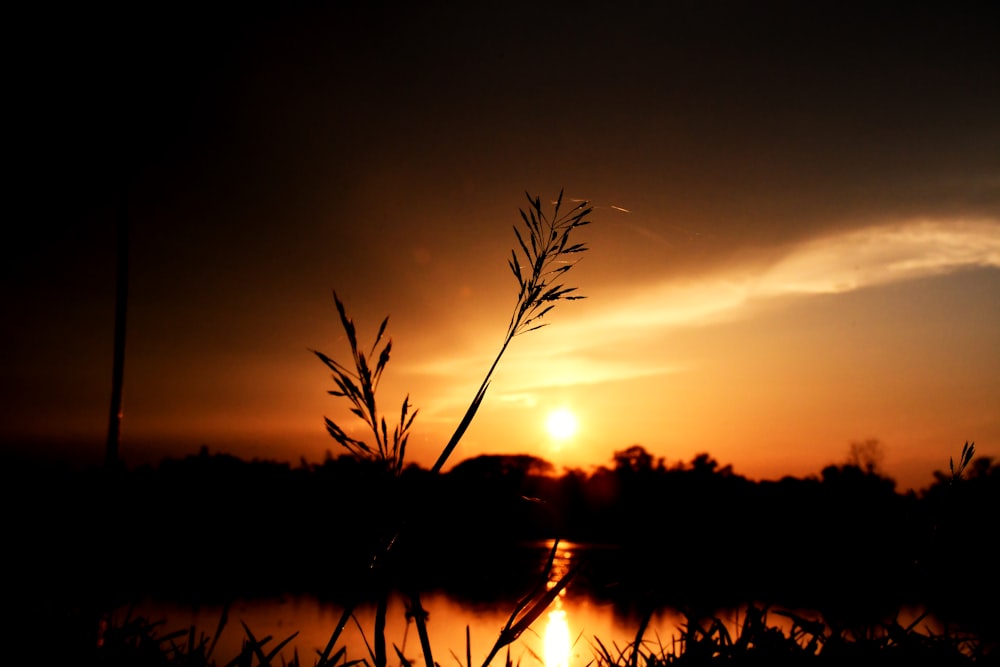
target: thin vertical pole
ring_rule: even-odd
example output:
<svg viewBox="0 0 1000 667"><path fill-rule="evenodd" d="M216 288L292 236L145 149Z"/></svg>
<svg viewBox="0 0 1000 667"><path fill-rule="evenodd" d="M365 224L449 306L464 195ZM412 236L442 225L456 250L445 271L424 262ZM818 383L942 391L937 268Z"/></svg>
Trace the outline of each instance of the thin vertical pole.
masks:
<svg viewBox="0 0 1000 667"><path fill-rule="evenodd" d="M126 322L128 287L128 200L127 187L123 183L117 223L117 271L112 388L109 415L105 465L109 470L118 466L123 412L123 388L126 334Z"/></svg>

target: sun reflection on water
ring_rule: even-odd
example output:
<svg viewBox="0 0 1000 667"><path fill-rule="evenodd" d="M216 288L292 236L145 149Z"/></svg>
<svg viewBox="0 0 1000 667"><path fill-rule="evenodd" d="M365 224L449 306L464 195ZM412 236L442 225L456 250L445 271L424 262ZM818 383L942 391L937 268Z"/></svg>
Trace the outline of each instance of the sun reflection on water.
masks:
<svg viewBox="0 0 1000 667"><path fill-rule="evenodd" d="M563 606L563 599L567 591L564 587L554 599L551 610L547 614L547 621L543 636L543 659L544 667L569 667L571 658L572 644L567 614ZM560 579L568 573L573 563L575 544L560 541L552 560L548 584L549 588L554 587ZM548 541L547 545L550 550L556 546L555 541Z"/></svg>
<svg viewBox="0 0 1000 667"><path fill-rule="evenodd" d="M545 667L569 667L572 647L569 627L565 610L561 608L556 608L548 612L547 624L544 633L543 659Z"/></svg>

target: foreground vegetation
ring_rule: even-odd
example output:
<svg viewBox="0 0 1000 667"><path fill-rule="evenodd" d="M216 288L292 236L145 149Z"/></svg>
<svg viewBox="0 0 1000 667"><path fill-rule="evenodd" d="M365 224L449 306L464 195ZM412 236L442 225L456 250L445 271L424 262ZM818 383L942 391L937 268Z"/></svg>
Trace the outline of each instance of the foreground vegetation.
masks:
<svg viewBox="0 0 1000 667"><path fill-rule="evenodd" d="M589 665L596 667L656 667L660 665L775 665L832 666L862 664L870 667L923 664L939 666L996 664L996 648L974 635L955 632L936 633L919 625L921 618L905 626L894 620L863 628L844 629L790 612L749 605L742 621L733 632L718 617L703 622L691 616L681 627L669 629L670 640L648 639L648 616L637 627L635 640L621 646L603 643L600 637L592 638ZM67 643L65 636L52 636L38 649L44 665L68 665L196 667L250 667L315 665L319 667L369 665L374 656L360 658L348 656L344 648L333 650L333 642L314 656L302 658L296 649L287 650L297 633L282 638L256 637L252 629L241 622L245 637L242 649L236 655L216 657L216 644L229 618L224 612L213 635L207 635L193 627L167 632L163 621L127 616L120 623L100 625L96 636L88 635L86 642ZM769 613L791 619L790 630L769 622ZM396 651L399 667L412 667L410 662L397 647ZM80 628L46 627L51 632L76 631ZM469 656L464 663L452 653L459 667L472 664ZM513 663L508 650L503 662L509 667Z"/></svg>
<svg viewBox="0 0 1000 667"><path fill-rule="evenodd" d="M764 482L748 480L705 454L685 463L655 461L640 447L617 451L608 467L556 475L544 461L528 456L467 459L441 475L410 465L388 487L378 465L345 455L314 464L248 461L210 452L127 471L108 481L104 472L4 467L7 499L15 545L7 598L32 625L19 637L38 635L36 645L68 658L46 663L227 665L234 656L214 656L210 639L145 618L112 618L108 612L148 594L193 604L289 593L308 593L341 603L370 591L371 579L361 579L378 516L397 505L394 494L421 494L426 517L398 547L392 571L394 589L406 594L442 588L459 599L513 606L511 593L532 590L545 559L523 545L553 537L615 546L594 551L576 575L574 586L636 613L667 606L689 611L687 628L656 628L660 634L681 634L668 646L641 640L628 647L593 645L596 664L696 664L712 655L747 661L777 654L808 664L844 664L833 657L878 654L883 661L921 654L948 665L995 657L998 589L988 565L1000 491L1000 467L985 457L975 459L960 478L946 472L920 493L897 493L892 480L852 463L828 467L815 477ZM903 627L893 620L900 606L924 606L948 631L932 633L924 624ZM768 601L770 618L789 609L810 609L791 632L754 615L754 601ZM241 664L260 664L286 638L255 638L247 628L248 652L258 640L262 652L243 655ZM738 635L711 618L716 609L749 606ZM494 556L469 561L467 552ZM351 508L334 517L329 508Z"/></svg>

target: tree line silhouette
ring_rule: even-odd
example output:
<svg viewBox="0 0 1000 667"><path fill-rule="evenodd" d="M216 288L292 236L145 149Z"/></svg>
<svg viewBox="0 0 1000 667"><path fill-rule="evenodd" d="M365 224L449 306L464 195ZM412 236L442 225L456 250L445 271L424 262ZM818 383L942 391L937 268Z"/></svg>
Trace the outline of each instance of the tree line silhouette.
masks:
<svg viewBox="0 0 1000 667"><path fill-rule="evenodd" d="M926 605L937 617L989 634L998 626L998 584L991 565L1000 496L1000 467L987 457L976 458L961 479L938 471L933 484L920 492L899 493L893 480L880 474L870 458L825 467L818 476L752 481L705 454L669 465L637 445L614 452L610 466L557 473L551 464L532 455L485 455L463 461L442 475L411 464L395 478L376 462L329 454L321 463L244 460L204 449L196 455L127 470L110 471L4 465L8 534L13 538L15 583L28 599L65 598L106 604L150 594L191 602L219 602L237 596L308 593L335 598L362 584L373 544L395 537L378 532L406 507L407 522L390 552L396 582L423 590L442 589L471 600L496 601L518 595L539 571L546 540L558 539L589 545L579 552L586 564L573 587L621 606L671 606L707 612L755 601L820 611L829 622L872 622L906 605Z"/></svg>

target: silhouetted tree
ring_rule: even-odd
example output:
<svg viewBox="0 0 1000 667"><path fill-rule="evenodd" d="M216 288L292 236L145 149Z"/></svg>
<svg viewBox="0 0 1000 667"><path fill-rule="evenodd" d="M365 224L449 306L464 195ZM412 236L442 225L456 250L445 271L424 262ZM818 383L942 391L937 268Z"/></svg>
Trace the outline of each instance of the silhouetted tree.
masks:
<svg viewBox="0 0 1000 667"><path fill-rule="evenodd" d="M613 453L613 460L616 472L630 472L635 474L652 471L653 467L653 457L645 448L640 445L633 445L625 449L617 451Z"/></svg>
<svg viewBox="0 0 1000 667"><path fill-rule="evenodd" d="M487 479L505 478L519 482L524 480L528 475L548 475L554 471L554 467L550 462L535 456L524 454L516 455L482 455L462 461L451 470L450 474L458 476L471 475Z"/></svg>
<svg viewBox="0 0 1000 667"><path fill-rule="evenodd" d="M847 461L849 465L853 465L869 474L873 474L881 471L881 467L885 456L881 442L878 439L870 438L863 441L856 441L851 443Z"/></svg>
<svg viewBox="0 0 1000 667"><path fill-rule="evenodd" d="M732 469L730 464L720 468L719 462L712 457L707 453L698 453L692 460L689 465L690 471L696 475L702 477L707 477L717 475L723 477L727 477L732 475Z"/></svg>

